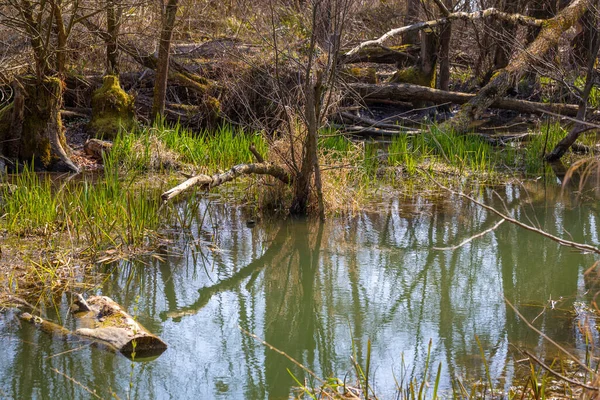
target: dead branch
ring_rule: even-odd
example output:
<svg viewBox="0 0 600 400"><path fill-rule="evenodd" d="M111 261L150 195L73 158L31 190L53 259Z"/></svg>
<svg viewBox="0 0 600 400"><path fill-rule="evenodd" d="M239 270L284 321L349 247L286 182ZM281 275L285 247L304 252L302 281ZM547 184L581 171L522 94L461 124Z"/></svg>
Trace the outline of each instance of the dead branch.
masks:
<svg viewBox="0 0 600 400"><path fill-rule="evenodd" d="M571 241L560 238L533 226L521 222L503 213L492 207L487 205L464 193L453 190L443 185L433 178L428 172L424 170L425 174L427 174L431 180L433 182L439 187L451 193L467 199L472 202L510 222L524 229L537 233L558 243L561 245L575 248L579 250L593 253L600 254L600 249L596 247L589 245Z"/></svg>
<svg viewBox="0 0 600 400"><path fill-rule="evenodd" d="M581 367L590 373L595 373L584 363L575 356L569 352L563 347L534 326L527 320L507 298L504 299L507 304L524 323L531 329L543 338L547 340L559 350L574 361Z"/></svg>
<svg viewBox="0 0 600 400"><path fill-rule="evenodd" d="M544 369L556 377L569 383L578 386L582 387L589 390L595 391L599 391L600 387L597 387L589 385L574 379L569 378L555 371L541 360L535 356L530 352L524 349L524 353L530 358L538 364Z"/></svg>
<svg viewBox="0 0 600 400"><path fill-rule="evenodd" d="M393 37L410 32L428 29L443 25L454 20L473 20L491 18L502 20L509 23L516 23L529 26L538 27L542 26L545 20L533 18L519 14L511 14L503 12L495 8L488 9L470 13L464 12L458 12L450 13L444 18L422 22L394 29L389 31L379 38L374 40L365 41L347 52L345 56L351 56L367 46L381 45L387 40Z"/></svg>
<svg viewBox="0 0 600 400"><path fill-rule="evenodd" d="M503 97L512 85L519 74L530 69L537 61L541 59L558 43L564 32L576 24L591 6L591 0L574 0L552 18L547 20L542 24L540 32L535 39L524 49L514 55L508 65L494 74L493 78L451 119L440 126L445 129L450 129L463 134L469 130L471 122L476 119L489 107L499 99Z"/></svg>
<svg viewBox="0 0 600 400"><path fill-rule="evenodd" d="M284 168L276 164L265 162L260 163L240 164L234 166L226 172L219 174L215 174L211 176L202 174L190 178L179 185L163 193L161 197L165 202L194 186L199 186L203 189L208 190L233 180L242 175L249 175L253 174L262 175L270 175L286 184L292 183L293 179Z"/></svg>
<svg viewBox="0 0 600 400"><path fill-rule="evenodd" d="M465 93L445 91L412 84L402 83L370 84L360 83L352 83L347 86L357 94L367 100L416 100L427 101L439 104L448 103L465 104L475 99L477 95ZM497 98L491 103L490 107L513 110L518 112L536 114L545 113L552 113L574 117L578 114L579 107L578 105L555 103L540 103L522 100L507 98Z"/></svg>

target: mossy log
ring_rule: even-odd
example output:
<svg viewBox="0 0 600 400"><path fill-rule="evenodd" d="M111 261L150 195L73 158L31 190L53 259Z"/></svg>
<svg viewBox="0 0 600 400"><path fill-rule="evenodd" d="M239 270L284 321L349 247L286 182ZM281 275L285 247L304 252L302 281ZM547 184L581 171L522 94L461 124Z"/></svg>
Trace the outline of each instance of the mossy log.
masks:
<svg viewBox="0 0 600 400"><path fill-rule="evenodd" d="M390 79L389 83L404 83L422 86L431 88L435 87L436 80L435 69L431 69L430 73L425 73L423 70L416 66L412 66L400 70L394 73L394 74Z"/></svg>
<svg viewBox="0 0 600 400"><path fill-rule="evenodd" d="M349 68L343 68L340 72L340 77L347 83L356 83L358 82L374 84L378 83L378 79L375 68L369 67L359 68L361 67L353 67Z"/></svg>
<svg viewBox="0 0 600 400"><path fill-rule="evenodd" d="M160 354L168 347L161 339L151 333L132 317L122 309L120 305L107 296L93 296L85 300L79 295L74 304L81 313L78 318L86 327L78 328L74 334L106 343L125 355L130 355L134 352L138 355L143 357Z"/></svg>
<svg viewBox="0 0 600 400"><path fill-rule="evenodd" d="M418 45L410 45L386 47L380 46L368 48L363 48L350 56L343 54L340 55L340 64L361 63L366 62L370 63L387 64L394 64L398 66L403 66L416 63L420 49Z"/></svg>
<svg viewBox="0 0 600 400"><path fill-rule="evenodd" d="M114 75L106 75L103 79L102 87L95 91L92 97L92 118L88 126L88 128L96 138L113 140L120 130L127 132L134 128L136 122L135 117L134 98L123 90L120 85L118 76Z"/></svg>
<svg viewBox="0 0 600 400"><path fill-rule="evenodd" d="M76 338L88 341L105 349L121 353L128 357L143 358L157 356L167 349L167 345L158 337L150 332L121 308L118 303L106 296L94 296L85 301L82 296L78 295L74 305L74 312L79 327L74 331L70 331L62 326L37 316L26 313L21 313L21 319L30 322L46 333L54 335L60 338Z"/></svg>
<svg viewBox="0 0 600 400"><path fill-rule="evenodd" d="M66 143L65 134L60 115L64 85L60 79L52 77L47 77L40 81L33 77L24 77L12 84L14 93L13 102L0 111L0 154L8 159L24 162L33 162L36 168L42 168L48 170L67 170L78 172L78 169L69 158L70 150Z"/></svg>

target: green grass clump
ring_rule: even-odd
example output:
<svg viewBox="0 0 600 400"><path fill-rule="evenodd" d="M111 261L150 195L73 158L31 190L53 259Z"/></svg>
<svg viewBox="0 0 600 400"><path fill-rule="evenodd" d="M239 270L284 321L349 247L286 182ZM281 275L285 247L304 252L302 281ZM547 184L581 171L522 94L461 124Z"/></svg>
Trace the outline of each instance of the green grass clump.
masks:
<svg viewBox="0 0 600 400"><path fill-rule="evenodd" d="M9 233L19 235L38 235L67 234L75 241L84 241L97 249L116 246L138 246L146 244L150 233L155 232L161 224L160 193L156 188L133 186L133 182L120 179L116 165L107 164L104 179L90 175L78 181L68 182L59 185L53 182L50 175L41 175L28 168L16 175L11 185L1 185L0 220L0 227Z"/></svg>
<svg viewBox="0 0 600 400"><path fill-rule="evenodd" d="M403 165L408 175L414 175L418 165L426 161L445 163L452 167L459 169L461 173L466 171L486 173L492 173L498 161L497 154L490 144L480 137L473 135L458 135L452 132L441 131L437 127L433 126L426 132L416 135L402 135L393 138L389 147L388 160L389 165Z"/></svg>
<svg viewBox="0 0 600 400"><path fill-rule="evenodd" d="M523 152L523 161L525 173L529 175L543 173L545 168L544 153L551 151L558 142L566 135L566 131L561 127L560 123L556 122L542 127L540 135L532 135L531 139L526 143Z"/></svg>
<svg viewBox="0 0 600 400"><path fill-rule="evenodd" d="M266 155L268 146L262 135L248 132L225 125L213 131L206 131L195 133L183 128L178 123L170 127L160 121L152 127L144 127L131 133L119 135L114 142L113 148L107 157L116 162L126 171L140 171L153 170L160 171L179 167L183 164L188 164L194 168L204 168L214 172L232 167L237 164L255 162L252 154L249 149L252 143L260 154Z"/></svg>

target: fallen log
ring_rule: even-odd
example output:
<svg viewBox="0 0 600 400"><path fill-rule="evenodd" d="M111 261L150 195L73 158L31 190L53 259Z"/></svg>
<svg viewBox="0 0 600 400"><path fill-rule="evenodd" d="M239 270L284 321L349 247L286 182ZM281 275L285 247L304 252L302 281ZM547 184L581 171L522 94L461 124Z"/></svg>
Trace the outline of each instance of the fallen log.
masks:
<svg viewBox="0 0 600 400"><path fill-rule="evenodd" d="M414 100L427 101L439 104L447 103L466 104L477 95L458 92L445 91L417 85L396 83L376 84L353 83L347 85L351 90L366 100L382 100L386 101L395 100ZM540 114L549 112L562 115L571 116L576 116L579 108L578 105L553 103L540 103L523 100L504 98L497 98L491 103L491 107L495 108L511 110L524 113Z"/></svg>
<svg viewBox="0 0 600 400"><path fill-rule="evenodd" d="M242 164L235 165L229 170L220 174L215 174L211 176L203 174L192 177L175 187L163 193L161 197L165 202L175 197L179 194L194 186L199 186L204 189L207 190L233 180L242 175L250 175L252 174L273 176L285 184L289 184L294 180L282 166L267 162L258 162L260 163Z"/></svg>
<svg viewBox="0 0 600 400"><path fill-rule="evenodd" d="M142 358L158 356L167 349L167 345L160 338L150 332L121 308L118 303L106 296L92 296L86 302L81 295L76 295L74 315L76 316L79 328L74 331L70 331L62 326L37 316L26 313L21 313L21 319L31 323L46 333L62 338L75 338L91 342L93 344L111 351L119 352L128 357Z"/></svg>
<svg viewBox="0 0 600 400"><path fill-rule="evenodd" d="M111 142L98 139L90 139L85 142L83 149L85 153L89 155L98 160L102 160L104 154L109 152L111 149L113 144Z"/></svg>
<svg viewBox="0 0 600 400"><path fill-rule="evenodd" d="M368 48L364 48L349 56L344 53L340 54L339 64L361 63L365 62L370 63L403 65L416 62L421 47L414 45L404 45L406 46L392 47L379 46Z"/></svg>

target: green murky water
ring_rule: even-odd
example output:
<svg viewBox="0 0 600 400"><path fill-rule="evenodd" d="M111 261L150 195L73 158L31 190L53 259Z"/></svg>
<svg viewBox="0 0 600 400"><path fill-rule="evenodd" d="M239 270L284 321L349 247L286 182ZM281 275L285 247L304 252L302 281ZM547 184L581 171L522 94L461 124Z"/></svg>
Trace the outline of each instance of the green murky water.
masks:
<svg viewBox="0 0 600 400"><path fill-rule="evenodd" d="M288 398L295 384L287 369L302 381L306 374L281 355L242 333L238 327L253 333L321 375L353 379L352 355L360 365L365 365L367 340L371 341L371 383L381 399L395 398L399 381L422 377L430 341L432 374L442 364L441 386L447 391L457 378L467 385L486 376L477 338L481 343L495 386L507 389L528 367L518 349L524 347L550 357L556 351L522 323L504 302L505 296L544 332L578 354L583 354L586 345L578 327L585 318L574 313L573 302L588 302L594 295L591 279L583 274L596 260L595 256L582 254L507 223L456 250L435 250L454 245L493 226L499 218L459 198L448 196L438 201L392 202L381 205L381 212L329 220L325 225L296 221L271 223L262 221L251 227L243 210L214 203L203 203L194 227L166 247L163 258L104 267L109 276L95 292L111 296L169 344L169 349L154 361L133 362L121 355L54 339L30 326L20 324L14 313L0 313L0 398L16 399L119 398L150 399L237 399ZM488 188L478 193L485 202L506 208L522 221L536 224L549 232L591 244L599 244L600 218L598 201L582 203L570 195L561 197L555 185L497 187L504 204ZM47 312L50 319L69 321L66 296Z"/></svg>

